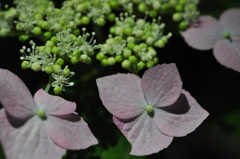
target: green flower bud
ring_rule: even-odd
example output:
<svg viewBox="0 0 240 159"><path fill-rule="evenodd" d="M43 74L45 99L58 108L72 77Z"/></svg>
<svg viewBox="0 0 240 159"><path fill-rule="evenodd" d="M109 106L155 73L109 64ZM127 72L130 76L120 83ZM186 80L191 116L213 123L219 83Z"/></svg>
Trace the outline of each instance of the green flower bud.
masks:
<svg viewBox="0 0 240 159"><path fill-rule="evenodd" d="M77 64L79 62L79 58L77 56L73 56L70 58L70 62L73 64Z"/></svg>
<svg viewBox="0 0 240 159"><path fill-rule="evenodd" d="M107 59L103 59L102 61L101 59L101 64L104 66L108 66L108 60Z"/></svg>
<svg viewBox="0 0 240 159"><path fill-rule="evenodd" d="M149 12L149 16L152 18L155 18L157 15L157 11L156 10L152 10Z"/></svg>
<svg viewBox="0 0 240 159"><path fill-rule="evenodd" d="M111 8L115 8L119 5L117 0L111 0L109 3L109 4Z"/></svg>
<svg viewBox="0 0 240 159"><path fill-rule="evenodd" d="M138 6L138 10L141 12L146 12L148 9L146 5L144 3L140 3Z"/></svg>
<svg viewBox="0 0 240 159"><path fill-rule="evenodd" d="M90 22L90 18L86 16L83 16L81 19L81 23L85 25L88 25Z"/></svg>
<svg viewBox="0 0 240 159"><path fill-rule="evenodd" d="M130 43L132 42L133 44L135 42L135 38L132 36L128 36L127 38L127 42Z"/></svg>
<svg viewBox="0 0 240 159"><path fill-rule="evenodd" d="M49 47L45 47L45 51L49 53L52 51L52 48Z"/></svg>
<svg viewBox="0 0 240 159"><path fill-rule="evenodd" d="M132 51L128 49L125 49L123 52L123 56L126 58L128 58L132 55Z"/></svg>
<svg viewBox="0 0 240 159"><path fill-rule="evenodd" d="M39 52L44 52L45 50L45 46L39 46L38 49Z"/></svg>
<svg viewBox="0 0 240 159"><path fill-rule="evenodd" d="M132 35L132 30L134 30L130 27L126 27L128 28L124 28L123 33L129 36Z"/></svg>
<svg viewBox="0 0 240 159"><path fill-rule="evenodd" d="M146 39L146 43L149 45L153 45L154 41L155 41L153 37L149 37Z"/></svg>
<svg viewBox="0 0 240 159"><path fill-rule="evenodd" d="M58 55L60 51L58 47L54 46L51 50L52 53Z"/></svg>
<svg viewBox="0 0 240 159"><path fill-rule="evenodd" d="M67 76L71 74L71 72L69 68L64 68L63 73L66 77Z"/></svg>
<svg viewBox="0 0 240 159"><path fill-rule="evenodd" d="M179 4L184 5L186 5L187 1L186 3L186 0L179 0Z"/></svg>
<svg viewBox="0 0 240 159"><path fill-rule="evenodd" d="M139 46L143 49L148 47L146 43L140 43L140 45Z"/></svg>
<svg viewBox="0 0 240 159"><path fill-rule="evenodd" d="M41 14L35 14L34 17L35 20L39 20L43 19L43 15Z"/></svg>
<svg viewBox="0 0 240 159"><path fill-rule="evenodd" d="M174 13L172 17L174 21L178 22L179 21L182 19L182 14L180 13Z"/></svg>
<svg viewBox="0 0 240 159"><path fill-rule="evenodd" d="M56 62L55 63L55 64L63 66L61 65L64 65L64 60L62 58L58 58Z"/></svg>
<svg viewBox="0 0 240 159"><path fill-rule="evenodd" d="M72 54L72 56L80 57L80 50L74 50Z"/></svg>
<svg viewBox="0 0 240 159"><path fill-rule="evenodd" d="M22 35L20 36L19 37L19 41L24 42L29 39L29 36L27 35Z"/></svg>
<svg viewBox="0 0 240 159"><path fill-rule="evenodd" d="M159 60L156 56L153 60L153 61L155 65L158 64Z"/></svg>
<svg viewBox="0 0 240 159"><path fill-rule="evenodd" d="M110 27L110 31L108 31L112 34L115 34L115 28L116 27L112 26Z"/></svg>
<svg viewBox="0 0 240 159"><path fill-rule="evenodd" d="M59 24L64 25L68 24L67 23L67 20L63 18L60 18L59 20Z"/></svg>
<svg viewBox="0 0 240 159"><path fill-rule="evenodd" d="M52 48L54 47L54 42L53 42L49 40L45 43L46 48L47 47Z"/></svg>
<svg viewBox="0 0 240 159"><path fill-rule="evenodd" d="M154 10L158 10L161 9L161 3L158 1L154 1L153 5L152 6Z"/></svg>
<svg viewBox="0 0 240 159"><path fill-rule="evenodd" d="M77 27L76 23L74 21L70 21L69 23L69 27L73 29L76 29Z"/></svg>
<svg viewBox="0 0 240 159"><path fill-rule="evenodd" d="M162 5L162 9L164 13L165 11L165 13L169 11L170 9L170 5L167 3L166 3Z"/></svg>
<svg viewBox="0 0 240 159"><path fill-rule="evenodd" d="M154 62L153 61L149 61L146 63L146 67L149 68L154 66Z"/></svg>
<svg viewBox="0 0 240 159"><path fill-rule="evenodd" d="M54 88L54 92L57 96L58 95L62 94L62 88L58 86Z"/></svg>
<svg viewBox="0 0 240 159"><path fill-rule="evenodd" d="M56 72L57 74L58 70L61 70L61 65L55 64L52 66L55 74Z"/></svg>
<svg viewBox="0 0 240 159"><path fill-rule="evenodd" d="M50 74L54 72L52 71L54 71L52 66L50 65L49 65L45 67L44 70L47 74Z"/></svg>
<svg viewBox="0 0 240 159"><path fill-rule="evenodd" d="M127 48L131 50L133 50L134 46L135 48L135 43L131 42L130 41L127 45Z"/></svg>
<svg viewBox="0 0 240 159"><path fill-rule="evenodd" d="M154 110L153 106L149 105L144 109L149 113L152 113Z"/></svg>
<svg viewBox="0 0 240 159"><path fill-rule="evenodd" d="M175 10L178 12L182 12L183 10L183 5L179 4L175 6Z"/></svg>
<svg viewBox="0 0 240 159"><path fill-rule="evenodd" d="M121 55L116 55L115 60L118 62L122 62L123 60L123 56Z"/></svg>
<svg viewBox="0 0 240 159"><path fill-rule="evenodd" d="M73 32L73 33L75 36L79 36L80 34L80 29L76 28L78 29L74 29Z"/></svg>
<svg viewBox="0 0 240 159"><path fill-rule="evenodd" d="M134 52L137 53L141 51L142 51L142 47L139 45L135 45L133 49Z"/></svg>
<svg viewBox="0 0 240 159"><path fill-rule="evenodd" d="M154 43L154 46L157 47L161 48L165 47L165 43L166 44L162 39L160 39Z"/></svg>
<svg viewBox="0 0 240 159"><path fill-rule="evenodd" d="M33 34L38 35L40 35L42 32L41 28L36 26L37 27L34 27L33 31L32 29Z"/></svg>
<svg viewBox="0 0 240 159"><path fill-rule="evenodd" d="M5 28L1 28L0 31L0 36L7 36L9 34L9 30L8 30Z"/></svg>
<svg viewBox="0 0 240 159"><path fill-rule="evenodd" d="M130 69L131 67L131 62L128 60L124 60L122 63L122 67L126 69Z"/></svg>
<svg viewBox="0 0 240 159"><path fill-rule="evenodd" d="M59 32L63 30L63 28L61 24L60 23L56 23L53 25L53 29L57 32Z"/></svg>
<svg viewBox="0 0 240 159"><path fill-rule="evenodd" d="M114 13L110 13L107 17L108 20L112 22L115 20L115 14Z"/></svg>
<svg viewBox="0 0 240 159"><path fill-rule="evenodd" d="M145 63L141 61L137 63L137 65L138 71L143 70L141 69L145 68Z"/></svg>
<svg viewBox="0 0 240 159"><path fill-rule="evenodd" d="M38 62L34 62L31 67L32 70L36 72L41 70L41 66Z"/></svg>
<svg viewBox="0 0 240 159"><path fill-rule="evenodd" d="M53 44L57 44L58 42L58 41L56 36L53 36L53 38L52 36L50 40L55 43Z"/></svg>
<svg viewBox="0 0 240 159"><path fill-rule="evenodd" d="M44 36L46 39L50 39L51 37L51 32L46 32L45 31Z"/></svg>
<svg viewBox="0 0 240 159"><path fill-rule="evenodd" d="M121 27L115 27L115 32L113 32L117 35L121 35L122 34L124 29Z"/></svg>
<svg viewBox="0 0 240 159"><path fill-rule="evenodd" d="M85 63L87 64L91 64L91 60L92 61L90 57L87 57L87 59Z"/></svg>
<svg viewBox="0 0 240 159"><path fill-rule="evenodd" d="M114 57L110 57L106 60L108 61L108 65L112 66L113 65L117 62L116 61Z"/></svg>
<svg viewBox="0 0 240 159"><path fill-rule="evenodd" d="M102 53L100 52L96 55L96 59L100 61L104 59L105 58L107 57Z"/></svg>
<svg viewBox="0 0 240 159"><path fill-rule="evenodd" d="M136 30L135 35L136 37L141 38L144 34L143 30Z"/></svg>
<svg viewBox="0 0 240 159"><path fill-rule="evenodd" d="M136 56L132 55L128 58L131 63L135 63L139 61L137 59Z"/></svg>
<svg viewBox="0 0 240 159"><path fill-rule="evenodd" d="M42 21L40 25L40 27L42 27L44 29L49 30L50 29L49 24L47 21Z"/></svg>
<svg viewBox="0 0 240 159"><path fill-rule="evenodd" d="M84 63L87 61L88 55L84 54L83 53L80 57L79 61L80 61Z"/></svg>
<svg viewBox="0 0 240 159"><path fill-rule="evenodd" d="M105 19L101 17L102 18L98 18L97 21L97 25L102 26L106 23Z"/></svg>
<svg viewBox="0 0 240 159"><path fill-rule="evenodd" d="M183 30L187 28L189 24L187 23L189 22L183 21L181 23L180 21L179 28L181 30Z"/></svg>
<svg viewBox="0 0 240 159"><path fill-rule="evenodd" d="M22 69L26 70L28 67L29 69L28 65L29 67L29 62L27 61L22 61L21 66Z"/></svg>
<svg viewBox="0 0 240 159"><path fill-rule="evenodd" d="M85 6L83 3L79 3L81 4L78 4L75 8L77 12L84 13L86 12L88 8L86 7Z"/></svg>

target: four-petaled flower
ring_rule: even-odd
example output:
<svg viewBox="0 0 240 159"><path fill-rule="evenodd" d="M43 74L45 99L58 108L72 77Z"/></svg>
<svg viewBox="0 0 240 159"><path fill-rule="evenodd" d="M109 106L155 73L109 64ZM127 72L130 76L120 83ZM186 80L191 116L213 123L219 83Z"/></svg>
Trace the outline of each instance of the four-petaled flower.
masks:
<svg viewBox="0 0 240 159"><path fill-rule="evenodd" d="M117 74L104 77L97 79L97 84L101 100L106 108L113 116L113 121L132 145L132 149L130 154L140 156L155 153L169 146L173 138L176 137L184 136L196 129L208 115L208 114L196 101L189 93L182 89L182 84L179 73L175 65L176 64L164 64L162 65L158 65L146 71L141 79L137 76L133 74Z"/></svg>
<svg viewBox="0 0 240 159"><path fill-rule="evenodd" d="M220 17L219 22L214 18L210 16L199 16L199 24L192 24L192 26L185 31L180 33L188 44L190 46L196 49L203 50L208 50L213 48L213 52L215 57L218 61L221 64L232 69L240 72L240 8L232 8L234 9L229 9L224 12Z"/></svg>
<svg viewBox="0 0 240 159"><path fill-rule="evenodd" d="M4 108L0 110L0 138L5 154L8 159L59 159L64 155L67 149L75 150L78 149L84 149L92 145L97 144L96 138L94 137L85 121L75 112L76 103L67 101L60 97L50 95L41 89L36 92L33 99L28 89L25 85L16 75L9 71L4 69L0 69L0 101Z"/></svg>

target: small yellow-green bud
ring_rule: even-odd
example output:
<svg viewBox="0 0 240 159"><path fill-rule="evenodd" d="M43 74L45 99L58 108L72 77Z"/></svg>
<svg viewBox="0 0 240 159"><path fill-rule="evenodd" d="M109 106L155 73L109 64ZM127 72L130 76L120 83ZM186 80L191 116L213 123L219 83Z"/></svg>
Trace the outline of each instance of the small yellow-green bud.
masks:
<svg viewBox="0 0 240 159"><path fill-rule="evenodd" d="M116 27L112 26L110 27L110 31L108 31L112 34L115 34L115 28Z"/></svg>
<svg viewBox="0 0 240 159"><path fill-rule="evenodd" d="M53 66L54 73L57 73L59 69L60 71L61 69L61 65L55 64Z"/></svg>
<svg viewBox="0 0 240 159"><path fill-rule="evenodd" d="M148 9L146 5L144 3L140 3L138 6L138 10L141 12L146 12Z"/></svg>
<svg viewBox="0 0 240 159"><path fill-rule="evenodd" d="M59 32L63 30L63 28L61 24L60 23L56 23L53 25L53 29L57 32Z"/></svg>
<svg viewBox="0 0 240 159"><path fill-rule="evenodd" d="M181 23L180 21L179 28L179 29L183 30L187 28L189 24L187 23L189 22L183 21Z"/></svg>
<svg viewBox="0 0 240 159"><path fill-rule="evenodd" d="M116 55L115 59L117 63L118 62L122 62L123 60L123 56L121 55Z"/></svg>
<svg viewBox="0 0 240 159"><path fill-rule="evenodd" d="M180 13L174 13L172 17L174 21L178 22L179 21L182 19L182 14Z"/></svg>
<svg viewBox="0 0 240 159"><path fill-rule="evenodd" d="M138 71L143 70L141 69L145 68L145 63L141 61L137 63L137 65Z"/></svg>
<svg viewBox="0 0 240 159"><path fill-rule="evenodd" d="M81 23L85 25L88 25L90 22L90 18L86 16L83 16L81 19Z"/></svg>
<svg viewBox="0 0 240 159"><path fill-rule="evenodd" d="M19 37L19 41L24 42L29 39L29 36L27 35L22 35L20 36Z"/></svg>
<svg viewBox="0 0 240 159"><path fill-rule="evenodd" d="M71 74L71 72L69 68L65 68L63 71L63 73L66 77L67 76Z"/></svg>
<svg viewBox="0 0 240 159"><path fill-rule="evenodd" d="M54 42L53 42L49 40L45 43L45 46L51 48L51 50L54 46Z"/></svg>
<svg viewBox="0 0 240 159"><path fill-rule="evenodd" d="M22 61L21 66L22 69L27 70L25 69L29 68L29 62L27 61Z"/></svg>
<svg viewBox="0 0 240 159"><path fill-rule="evenodd" d="M168 12L170 9L170 5L167 3L166 3L162 5L162 8L163 12Z"/></svg>
<svg viewBox="0 0 240 159"><path fill-rule="evenodd" d="M158 64L159 60L156 56L153 60L154 64L154 65Z"/></svg>
<svg viewBox="0 0 240 159"><path fill-rule="evenodd" d="M34 62L31 67L32 70L36 72L41 70L41 66L38 62Z"/></svg>
<svg viewBox="0 0 240 159"><path fill-rule="evenodd" d="M131 65L131 62L128 60L124 60L122 63L122 67L126 69L130 69Z"/></svg>
<svg viewBox="0 0 240 159"><path fill-rule="evenodd" d="M116 61L114 57L110 57L106 60L108 61L108 65L112 66L113 65L117 62Z"/></svg>
<svg viewBox="0 0 240 159"><path fill-rule="evenodd" d="M84 54L83 53L80 57L79 61L80 61L84 63L87 61L88 55Z"/></svg>
<svg viewBox="0 0 240 159"><path fill-rule="evenodd" d="M76 56L72 56L70 60L71 63L73 64L77 64L79 62L79 58Z"/></svg>
<svg viewBox="0 0 240 159"><path fill-rule="evenodd" d="M75 36L79 36L80 34L80 29L76 28L78 29L74 29L73 32L73 33Z"/></svg>
<svg viewBox="0 0 240 159"><path fill-rule="evenodd" d="M111 8L115 8L119 5L117 0L111 0L109 3L109 4Z"/></svg>
<svg viewBox="0 0 240 159"><path fill-rule="evenodd" d="M178 12L182 12L183 10L183 5L179 4L175 6L175 10Z"/></svg>
<svg viewBox="0 0 240 159"><path fill-rule="evenodd" d="M100 52L96 55L96 59L100 61L104 59L105 57L106 59L106 56Z"/></svg>
<svg viewBox="0 0 240 159"><path fill-rule="evenodd" d="M123 52L123 56L126 58L128 58L132 55L132 51L128 49L125 49Z"/></svg>
<svg viewBox="0 0 240 159"><path fill-rule="evenodd" d="M101 17L97 19L97 25L102 26L106 23L105 19Z"/></svg>
<svg viewBox="0 0 240 159"><path fill-rule="evenodd" d="M48 74L54 73L52 72L54 71L52 66L50 65L49 65L45 67L44 71Z"/></svg>
<svg viewBox="0 0 240 159"><path fill-rule="evenodd" d="M59 54L60 51L58 47L54 46L51 50L52 53L55 54Z"/></svg>
<svg viewBox="0 0 240 159"><path fill-rule="evenodd" d="M87 60L84 62L87 64L91 64L92 61L90 57L87 57Z"/></svg>
<svg viewBox="0 0 240 159"><path fill-rule="evenodd" d="M60 66L64 65L64 60L62 58L58 58L56 62L54 63L60 65L62 65Z"/></svg>
<svg viewBox="0 0 240 159"><path fill-rule="evenodd" d="M128 28L124 28L123 33L129 36L132 35L132 30L134 30L130 27L126 27Z"/></svg>
<svg viewBox="0 0 240 159"><path fill-rule="evenodd" d="M152 10L149 12L149 16L152 18L155 18L157 15L158 14L156 10Z"/></svg>
<svg viewBox="0 0 240 159"><path fill-rule="evenodd" d="M36 26L37 27L34 27L32 31L34 33L32 34L39 35L43 32L42 31L41 28Z"/></svg>
<svg viewBox="0 0 240 159"><path fill-rule="evenodd" d="M136 56L132 55L128 58L131 63L135 63L139 61L137 59Z"/></svg>
<svg viewBox="0 0 240 159"><path fill-rule="evenodd" d="M165 47L165 42L161 39L160 39L154 43L154 46L157 47L161 48Z"/></svg>
<svg viewBox="0 0 240 159"><path fill-rule="evenodd" d="M1 28L0 31L0 36L7 36L9 34L9 30L8 30L5 28Z"/></svg>
<svg viewBox="0 0 240 159"><path fill-rule="evenodd" d="M154 110L153 106L149 105L144 109L149 113L150 113L154 111Z"/></svg>
<svg viewBox="0 0 240 159"><path fill-rule="evenodd" d="M133 51L136 53L140 52L141 50L142 52L142 47L140 45L136 45L135 47L134 45Z"/></svg>
<svg viewBox="0 0 240 159"><path fill-rule="evenodd" d="M53 36L53 38L52 36L50 40L55 43L53 44L57 44L58 42L58 41L56 36Z"/></svg>
<svg viewBox="0 0 240 159"><path fill-rule="evenodd" d="M59 24L64 25L66 25L67 21L66 19L62 18L59 19Z"/></svg>
<svg viewBox="0 0 240 159"><path fill-rule="evenodd" d="M49 24L47 21L42 21L40 25L43 29L49 30L50 29Z"/></svg>
<svg viewBox="0 0 240 159"><path fill-rule="evenodd" d="M146 67L149 68L154 66L154 62L153 61L149 61L146 63Z"/></svg>
<svg viewBox="0 0 240 159"><path fill-rule="evenodd" d="M46 115L44 110L40 109L39 109L37 113L37 114L40 118L44 120L45 118L46 120Z"/></svg>
<svg viewBox="0 0 240 159"><path fill-rule="evenodd" d="M127 45L127 48L131 50L133 50L134 46L135 48L135 43L131 42L130 41Z"/></svg>
<svg viewBox="0 0 240 159"><path fill-rule="evenodd" d="M113 21L115 20L115 14L114 13L110 13L107 17L108 20L112 22Z"/></svg>
<svg viewBox="0 0 240 159"><path fill-rule="evenodd" d="M74 21L70 21L69 23L69 27L73 29L76 29L77 26L75 22Z"/></svg>
<svg viewBox="0 0 240 159"><path fill-rule="evenodd" d="M101 62L102 65L104 66L108 66L108 60L106 59L102 59Z"/></svg>
<svg viewBox="0 0 240 159"><path fill-rule="evenodd" d="M136 30L135 35L136 37L141 38L142 38L142 37L144 34L143 30Z"/></svg>
<svg viewBox="0 0 240 159"><path fill-rule="evenodd" d="M57 96L58 95L62 94L62 88L58 86L54 88L54 92Z"/></svg>
<svg viewBox="0 0 240 159"><path fill-rule="evenodd" d="M50 39L51 37L51 32L46 32L45 31L44 36L46 39Z"/></svg>
<svg viewBox="0 0 240 159"><path fill-rule="evenodd" d="M135 38L132 36L128 36L127 38L127 42L130 43L130 42L134 43L135 42Z"/></svg>

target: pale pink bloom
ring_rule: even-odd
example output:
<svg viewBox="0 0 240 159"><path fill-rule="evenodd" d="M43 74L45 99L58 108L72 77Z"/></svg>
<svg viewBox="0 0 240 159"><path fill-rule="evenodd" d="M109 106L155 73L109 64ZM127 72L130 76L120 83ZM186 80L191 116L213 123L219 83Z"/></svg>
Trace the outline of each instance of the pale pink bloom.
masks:
<svg viewBox="0 0 240 159"><path fill-rule="evenodd" d="M233 69L240 72L240 8L235 8L233 9L228 9L220 16L219 21L212 17L207 15L199 17L199 24L194 24L184 32L180 33L188 44L190 46L196 49L202 50L206 50L213 49L214 55L218 62L225 66Z"/></svg>
<svg viewBox="0 0 240 159"><path fill-rule="evenodd" d="M4 69L0 69L0 101L4 108L0 110L0 138L5 154L8 159L60 159L65 153L67 149L73 150L84 149L90 146L98 143L96 139L91 132L88 126L83 119L75 111L76 103L67 101L60 97L50 95L41 89L36 92L33 99L27 87L25 85L16 75L9 71ZM45 112L45 116L41 117L38 115L41 109Z"/></svg>
<svg viewBox="0 0 240 159"><path fill-rule="evenodd" d="M110 113L113 114L113 121L132 145L132 149L130 154L140 156L155 153L169 146L172 141L173 137L177 137L184 136L196 129L209 114L205 111L188 92L182 90L182 82L178 71L175 64L164 64L162 65L158 65L147 70L143 75L142 79L133 74L117 74L104 77L97 79L97 85L99 90L99 94L103 104Z"/></svg>

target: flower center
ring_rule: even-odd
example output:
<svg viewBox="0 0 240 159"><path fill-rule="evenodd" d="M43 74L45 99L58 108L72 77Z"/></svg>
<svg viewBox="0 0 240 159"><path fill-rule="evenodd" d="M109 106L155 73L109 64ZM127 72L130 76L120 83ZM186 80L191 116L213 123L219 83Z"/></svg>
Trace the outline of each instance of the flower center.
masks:
<svg viewBox="0 0 240 159"><path fill-rule="evenodd" d="M152 113L154 111L153 106L149 105L144 109L149 113Z"/></svg>
<svg viewBox="0 0 240 159"><path fill-rule="evenodd" d="M231 38L231 36L229 32L224 32L223 36L224 38L229 40L232 41Z"/></svg>
<svg viewBox="0 0 240 159"><path fill-rule="evenodd" d="M40 118L44 120L45 119L46 119L45 111L41 109L39 109L37 113L37 114Z"/></svg>

